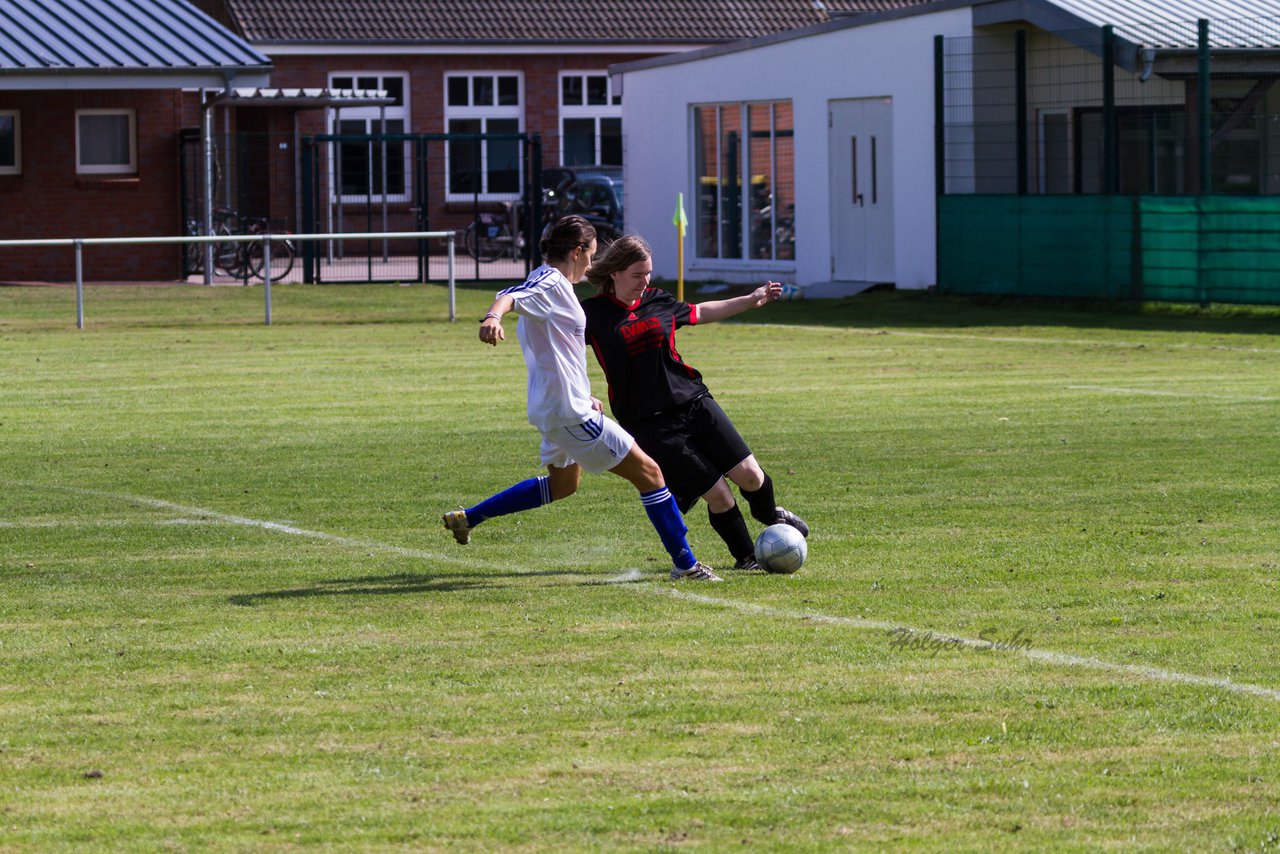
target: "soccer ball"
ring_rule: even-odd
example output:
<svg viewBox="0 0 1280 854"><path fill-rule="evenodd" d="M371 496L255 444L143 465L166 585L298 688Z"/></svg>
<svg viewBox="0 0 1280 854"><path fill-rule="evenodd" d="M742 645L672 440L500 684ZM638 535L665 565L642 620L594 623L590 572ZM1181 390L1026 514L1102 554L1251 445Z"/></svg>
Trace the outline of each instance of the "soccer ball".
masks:
<svg viewBox="0 0 1280 854"><path fill-rule="evenodd" d="M794 527L784 524L774 524L764 529L756 540L755 547L756 558L761 567L770 573L791 574L800 569L807 557L807 542L803 535Z"/></svg>

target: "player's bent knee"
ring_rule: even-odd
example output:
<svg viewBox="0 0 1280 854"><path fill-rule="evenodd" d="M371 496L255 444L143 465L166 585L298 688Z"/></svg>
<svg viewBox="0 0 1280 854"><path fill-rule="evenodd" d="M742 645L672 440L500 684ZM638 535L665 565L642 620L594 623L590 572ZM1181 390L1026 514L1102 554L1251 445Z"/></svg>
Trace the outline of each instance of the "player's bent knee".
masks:
<svg viewBox="0 0 1280 854"><path fill-rule="evenodd" d="M569 497L577 491L579 485L577 481L569 483L561 484L552 483L550 490L550 497L553 502Z"/></svg>
<svg viewBox="0 0 1280 854"><path fill-rule="evenodd" d="M752 454L736 466L728 475L729 479L742 489L748 491L754 491L760 488L764 482L764 472Z"/></svg>
<svg viewBox="0 0 1280 854"><path fill-rule="evenodd" d="M575 467L560 469L549 467L549 490L550 500L554 502L573 495L577 491L580 481L580 470Z"/></svg>

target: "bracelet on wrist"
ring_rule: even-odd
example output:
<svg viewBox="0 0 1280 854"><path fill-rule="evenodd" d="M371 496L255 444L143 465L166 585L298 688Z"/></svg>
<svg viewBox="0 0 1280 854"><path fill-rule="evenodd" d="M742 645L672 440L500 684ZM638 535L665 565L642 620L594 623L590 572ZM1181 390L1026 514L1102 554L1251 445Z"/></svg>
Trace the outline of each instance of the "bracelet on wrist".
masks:
<svg viewBox="0 0 1280 854"><path fill-rule="evenodd" d="M501 319L500 315L493 313L488 313L481 319L480 324L491 318L500 321Z"/></svg>

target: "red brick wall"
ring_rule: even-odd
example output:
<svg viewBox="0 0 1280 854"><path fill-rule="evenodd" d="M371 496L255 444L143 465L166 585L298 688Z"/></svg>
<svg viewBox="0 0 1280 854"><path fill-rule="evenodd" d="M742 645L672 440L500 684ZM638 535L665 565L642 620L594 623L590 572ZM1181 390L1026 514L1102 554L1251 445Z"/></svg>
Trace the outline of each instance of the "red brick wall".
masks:
<svg viewBox="0 0 1280 854"><path fill-rule="evenodd" d="M181 123L180 92L167 90L129 91L53 91L0 93L0 108L20 110L22 174L0 176L0 239L20 239L174 235L180 232L177 133ZM137 111L137 173L133 175L76 175L75 110L85 108L130 108ZM84 247L85 280L173 280L181 276L181 250L171 246ZM74 252L69 248L36 249L0 248L0 281L74 281Z"/></svg>
<svg viewBox="0 0 1280 854"><path fill-rule="evenodd" d="M284 88L327 87L330 72L392 72L409 74L409 108L412 133L444 133L445 73L476 71L521 71L524 79L524 131L543 135L543 164L559 162L559 72L566 70L606 70L611 64L645 58L650 54L603 54L595 55L320 56L312 57L283 56L273 58L272 86ZM443 161L432 163L428 191L433 206L429 213L431 229L464 227L471 219L471 204L443 204L444 192ZM310 110L299 113L299 125L302 136L325 133L323 110ZM292 130L291 119L278 130ZM281 196L273 195L273 205ZM408 204L393 207L408 209ZM438 156L444 148L432 152Z"/></svg>

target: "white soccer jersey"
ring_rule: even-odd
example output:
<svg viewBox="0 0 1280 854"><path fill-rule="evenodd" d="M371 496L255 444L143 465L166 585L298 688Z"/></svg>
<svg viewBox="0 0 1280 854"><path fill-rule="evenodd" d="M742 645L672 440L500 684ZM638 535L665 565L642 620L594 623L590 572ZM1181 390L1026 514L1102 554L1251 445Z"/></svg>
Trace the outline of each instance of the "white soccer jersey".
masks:
<svg viewBox="0 0 1280 854"><path fill-rule="evenodd" d="M524 283L498 292L514 298L514 309L520 316L517 331L528 371L528 420L541 431L584 422L594 417L586 364L585 331L585 316L569 280L557 269L549 265L544 265L532 271Z"/></svg>

